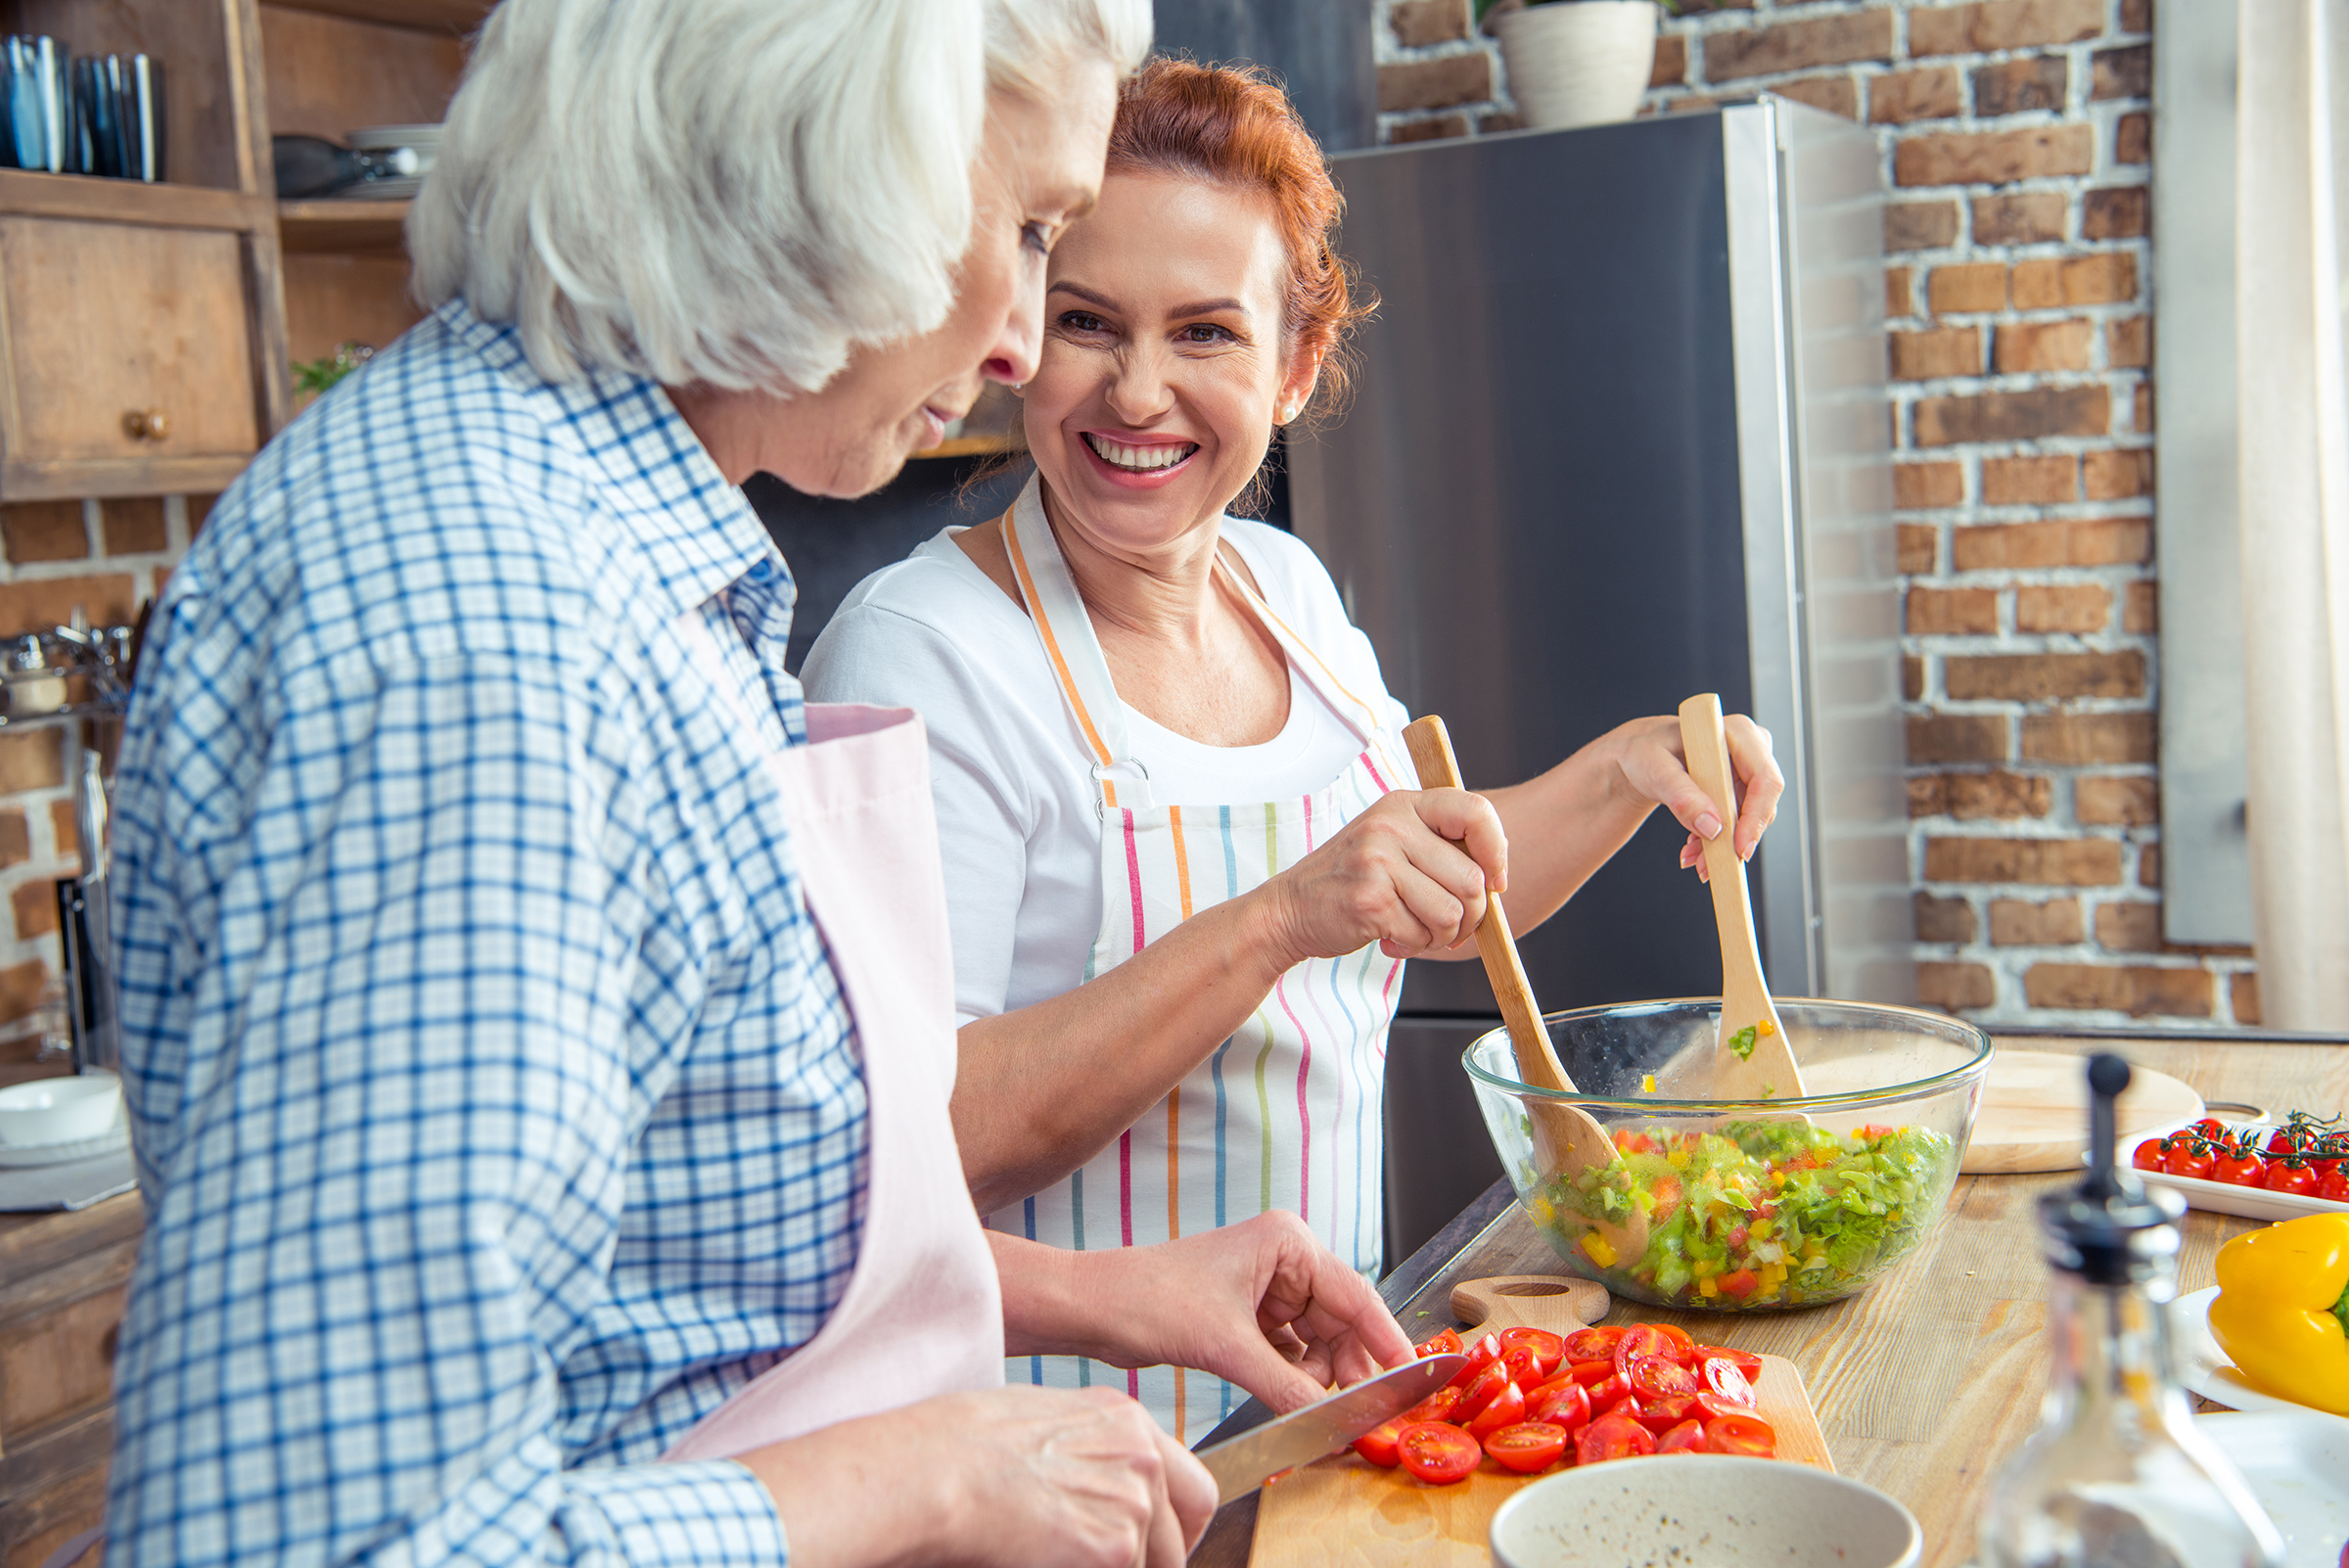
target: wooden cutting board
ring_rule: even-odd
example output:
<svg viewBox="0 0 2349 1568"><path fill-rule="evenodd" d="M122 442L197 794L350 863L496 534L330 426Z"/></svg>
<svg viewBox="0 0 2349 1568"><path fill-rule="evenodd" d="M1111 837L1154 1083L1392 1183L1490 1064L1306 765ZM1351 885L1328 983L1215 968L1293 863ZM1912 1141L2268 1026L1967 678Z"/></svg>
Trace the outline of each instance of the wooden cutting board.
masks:
<svg viewBox="0 0 2349 1568"><path fill-rule="evenodd" d="M1487 1460L1467 1481L1444 1487L1423 1485L1402 1469L1380 1470L1348 1451L1299 1469L1264 1489L1251 1560L1285 1565L1409 1565L1413 1568L1487 1568L1490 1520L1504 1500L1541 1477L1515 1475ZM1453 1314L1479 1329L1497 1329L1523 1323L1565 1335L1606 1314L1607 1292L1589 1281L1543 1275L1517 1275L1469 1281L1454 1289ZM1800 1373L1791 1361L1766 1355L1756 1388L1759 1414L1776 1429L1780 1459L1834 1468Z"/></svg>
<svg viewBox="0 0 2349 1568"><path fill-rule="evenodd" d="M1979 1114L1961 1169L1969 1175L2059 1172L2077 1169L2087 1145L2088 1099L2084 1056L1999 1047L1992 1059ZM2206 1114L2203 1100L2188 1084L2162 1073L2137 1067L2118 1106L2119 1145L2126 1150L2135 1136L2155 1128L2196 1120Z"/></svg>

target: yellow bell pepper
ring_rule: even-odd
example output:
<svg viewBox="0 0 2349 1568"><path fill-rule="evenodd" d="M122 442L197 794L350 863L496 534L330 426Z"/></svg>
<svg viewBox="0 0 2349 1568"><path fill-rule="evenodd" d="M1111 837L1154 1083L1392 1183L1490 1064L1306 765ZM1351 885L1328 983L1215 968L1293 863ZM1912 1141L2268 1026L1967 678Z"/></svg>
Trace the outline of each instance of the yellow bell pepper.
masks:
<svg viewBox="0 0 2349 1568"><path fill-rule="evenodd" d="M2249 1381L2274 1395L2338 1414L2349 1415L2349 1215L2311 1215L2237 1237L2221 1248L2215 1265L2220 1292L2208 1316L2214 1336Z"/></svg>

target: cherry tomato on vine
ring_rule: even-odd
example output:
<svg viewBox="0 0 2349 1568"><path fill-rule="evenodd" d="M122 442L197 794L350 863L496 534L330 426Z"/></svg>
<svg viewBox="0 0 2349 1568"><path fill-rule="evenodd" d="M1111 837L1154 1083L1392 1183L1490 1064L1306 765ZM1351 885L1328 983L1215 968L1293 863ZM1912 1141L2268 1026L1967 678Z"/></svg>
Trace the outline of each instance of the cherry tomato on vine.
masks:
<svg viewBox="0 0 2349 1568"><path fill-rule="evenodd" d="M2316 1194L2319 1198L2333 1202L2349 1204L2349 1169L2337 1168L2322 1177Z"/></svg>
<svg viewBox="0 0 2349 1568"><path fill-rule="evenodd" d="M2161 1139L2147 1138L2138 1144L2132 1155L2132 1165L2136 1170L2160 1172L2165 1170L2166 1160Z"/></svg>
<svg viewBox="0 0 2349 1568"><path fill-rule="evenodd" d="M1445 1486L1461 1480L1477 1469L1484 1455L1477 1440L1460 1427L1439 1422L1424 1422L1405 1427L1397 1439L1400 1464L1422 1482Z"/></svg>
<svg viewBox="0 0 2349 1568"><path fill-rule="evenodd" d="M2255 1151L2222 1144L2215 1157L2212 1179L2229 1184L2255 1187L2263 1184L2265 1162Z"/></svg>
<svg viewBox="0 0 2349 1568"><path fill-rule="evenodd" d="M2206 1117L2190 1125L2189 1130L2212 1141L2224 1140L2230 1136L2230 1131L2226 1125L2215 1118Z"/></svg>
<svg viewBox="0 0 2349 1568"><path fill-rule="evenodd" d="M2298 1196L2317 1196L2321 1182L2319 1176L2305 1162L2295 1158L2271 1160L2266 1178L2267 1190Z"/></svg>
<svg viewBox="0 0 2349 1568"><path fill-rule="evenodd" d="M2201 1179L2210 1179L2217 1158L2209 1144L2197 1137L2179 1135L2167 1140L2172 1146L2166 1151L2164 1168L2167 1175Z"/></svg>

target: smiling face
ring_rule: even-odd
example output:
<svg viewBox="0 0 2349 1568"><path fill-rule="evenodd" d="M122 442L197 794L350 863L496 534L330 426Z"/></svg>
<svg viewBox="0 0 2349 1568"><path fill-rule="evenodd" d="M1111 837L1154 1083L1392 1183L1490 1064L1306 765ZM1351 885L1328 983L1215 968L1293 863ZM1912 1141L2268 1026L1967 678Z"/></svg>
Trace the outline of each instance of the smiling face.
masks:
<svg viewBox="0 0 2349 1568"><path fill-rule="evenodd" d="M1090 207L1098 190L1115 104L1116 80L1109 64L1094 59L1058 73L1059 95L1048 105L1001 91L990 95L983 152L974 172L975 220L971 246L959 268L955 306L944 325L919 339L858 349L845 368L819 391L779 401L760 411L760 450L752 466L772 472L803 493L849 497L869 493L897 475L908 454L940 443L946 425L967 413L988 380L1018 385L1036 373L1046 258L1067 226Z"/></svg>
<svg viewBox="0 0 2349 1568"><path fill-rule="evenodd" d="M1263 461L1276 420L1293 416L1312 390L1316 365L1288 362L1282 332L1287 263L1269 198L1195 177L1116 171L1105 180L1095 212L1075 226L1051 257L1041 364L1024 392L1026 433L1058 521L1115 555L1146 553L1213 521L1247 484Z"/></svg>

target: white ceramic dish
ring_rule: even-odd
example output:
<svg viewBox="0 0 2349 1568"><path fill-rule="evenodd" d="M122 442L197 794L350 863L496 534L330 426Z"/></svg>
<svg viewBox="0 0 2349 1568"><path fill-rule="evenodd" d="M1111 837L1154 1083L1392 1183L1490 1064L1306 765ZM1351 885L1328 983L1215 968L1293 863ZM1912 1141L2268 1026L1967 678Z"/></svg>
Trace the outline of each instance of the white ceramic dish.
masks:
<svg viewBox="0 0 2349 1568"><path fill-rule="evenodd" d="M36 1079L0 1089L0 1150L20 1153L64 1143L92 1139L121 1125L120 1082L114 1074L95 1072L81 1075Z"/></svg>
<svg viewBox="0 0 2349 1568"><path fill-rule="evenodd" d="M1922 1558L1922 1535L1917 1520L1903 1504L1861 1483L1807 1465L1739 1456L1676 1454L1622 1460L1553 1475L1521 1488L1495 1515L1488 1538L1493 1562L1502 1568L1629 1568L1669 1563L1675 1568L1736 1568L1765 1561L1776 1568L1911 1568Z"/></svg>
<svg viewBox="0 0 2349 1568"><path fill-rule="evenodd" d="M2285 1568L2337 1568L2349 1539L2349 1420L2297 1408L2290 1412L2234 1413L2197 1417L2197 1423L2234 1464L2286 1542Z"/></svg>
<svg viewBox="0 0 2349 1568"><path fill-rule="evenodd" d="M117 1127L93 1137L29 1147L0 1146L0 1169L27 1169L67 1164L119 1153L128 1148L127 1129Z"/></svg>
<svg viewBox="0 0 2349 1568"><path fill-rule="evenodd" d="M2215 1286L2179 1298L2172 1306L2173 1350L2180 1381L2188 1391L2237 1411L2317 1414L2329 1421L2342 1419L2260 1390L2243 1377L2215 1339L2209 1327L2209 1308L2219 1293Z"/></svg>

